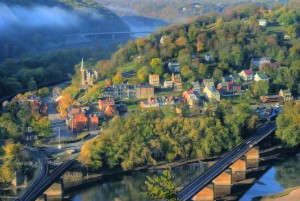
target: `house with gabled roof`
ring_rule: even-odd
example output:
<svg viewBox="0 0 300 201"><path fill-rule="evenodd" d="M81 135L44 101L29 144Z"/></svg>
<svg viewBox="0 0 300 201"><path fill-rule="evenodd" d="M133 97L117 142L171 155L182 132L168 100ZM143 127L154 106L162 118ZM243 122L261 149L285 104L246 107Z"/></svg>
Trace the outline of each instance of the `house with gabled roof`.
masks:
<svg viewBox="0 0 300 201"><path fill-rule="evenodd" d="M254 81L265 81L269 82L269 78L265 73L261 72L257 72L254 77Z"/></svg>
<svg viewBox="0 0 300 201"><path fill-rule="evenodd" d="M251 70L243 70L243 71L239 73L239 75L243 81L247 82L251 82L253 79L253 71Z"/></svg>

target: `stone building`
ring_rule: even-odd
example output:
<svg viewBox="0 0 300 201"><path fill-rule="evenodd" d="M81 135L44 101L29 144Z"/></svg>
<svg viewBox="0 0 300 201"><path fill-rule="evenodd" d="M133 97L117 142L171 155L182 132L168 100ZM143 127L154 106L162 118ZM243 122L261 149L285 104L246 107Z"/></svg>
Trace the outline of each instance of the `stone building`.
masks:
<svg viewBox="0 0 300 201"><path fill-rule="evenodd" d="M154 87L151 85L140 85L136 87L136 98L140 99L142 98L146 98L153 97L154 95Z"/></svg>

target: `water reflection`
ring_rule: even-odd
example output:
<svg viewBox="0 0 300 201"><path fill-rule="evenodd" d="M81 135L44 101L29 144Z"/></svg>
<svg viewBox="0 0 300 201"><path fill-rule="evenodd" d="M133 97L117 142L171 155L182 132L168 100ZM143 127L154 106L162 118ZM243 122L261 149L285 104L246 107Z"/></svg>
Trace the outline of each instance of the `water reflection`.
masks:
<svg viewBox="0 0 300 201"><path fill-rule="evenodd" d="M238 171L232 174L232 179L233 185L215 185L215 198L237 200L239 196L241 201L251 201L254 197L277 193L282 191L286 188L292 187L300 185L299 173L300 171L300 159L293 157L295 158L283 159L286 161L277 161L276 165L270 166L275 161L265 160L255 160L247 162L247 171ZM127 201L136 200L147 201L151 200L143 197L143 193L146 189L144 182L147 176L160 175L162 174L162 170L152 172L146 171L133 172L125 175L120 175L112 176L87 187L71 194L70 196L72 201L94 201L98 200L113 201ZM184 186L196 177L203 173L205 169L207 169L208 165L204 163L194 163L172 169L176 186ZM233 195L222 198L222 197L230 194L231 192ZM256 182L255 178L259 178ZM245 191L246 193L242 195Z"/></svg>
<svg viewBox="0 0 300 201"><path fill-rule="evenodd" d="M287 188L298 186L300 185L300 174L299 176L300 168L300 159L296 157L292 157L283 162L278 162L264 174L261 178L257 180L253 186L242 196L240 200L243 201L249 201L253 199L254 197L261 196L278 193L282 191Z"/></svg>
<svg viewBox="0 0 300 201"><path fill-rule="evenodd" d="M119 201L117 200L128 201L136 200L147 201L152 199L143 198L143 193L146 189L144 182L147 176L160 175L162 174L162 170L152 172L146 171L133 172L129 174L123 175L112 176L109 180L101 181L92 186L88 187L87 189L83 189L71 195L71 201L97 201L101 200L110 201ZM174 181L177 186L181 186L187 183L202 173L206 169L207 165L203 163L197 163L195 164L191 164L184 166L180 167L172 168L172 173L174 176Z"/></svg>

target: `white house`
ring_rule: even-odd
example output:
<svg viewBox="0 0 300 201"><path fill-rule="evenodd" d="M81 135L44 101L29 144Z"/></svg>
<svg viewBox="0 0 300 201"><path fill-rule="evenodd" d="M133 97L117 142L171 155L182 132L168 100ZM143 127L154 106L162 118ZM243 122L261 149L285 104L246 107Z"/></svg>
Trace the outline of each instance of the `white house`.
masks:
<svg viewBox="0 0 300 201"><path fill-rule="evenodd" d="M265 26L267 26L267 20L265 19L259 19L259 26L267 27Z"/></svg>
<svg viewBox="0 0 300 201"><path fill-rule="evenodd" d="M254 77L254 81L269 81L269 78L265 73L261 72L257 72Z"/></svg>

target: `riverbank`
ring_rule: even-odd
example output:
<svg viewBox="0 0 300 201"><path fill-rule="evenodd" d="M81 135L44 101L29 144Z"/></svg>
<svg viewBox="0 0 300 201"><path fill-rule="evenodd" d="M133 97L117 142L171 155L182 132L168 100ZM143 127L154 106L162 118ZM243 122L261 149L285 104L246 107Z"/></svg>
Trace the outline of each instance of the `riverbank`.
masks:
<svg viewBox="0 0 300 201"><path fill-rule="evenodd" d="M269 195L261 197L256 198L255 200L268 201L287 201L300 200L300 186L295 187L286 189L282 192L271 195Z"/></svg>
<svg viewBox="0 0 300 201"><path fill-rule="evenodd" d="M125 171L120 168L115 168L114 170L108 169L102 171L98 173L94 173L83 176L79 176L75 173L73 179L72 177L73 173L69 174L67 178L64 178L65 184L64 182L65 192L70 192L75 191L89 184L92 184L99 181L118 175L132 174L133 172L146 171L158 171L166 169L174 168L183 166L194 163L201 163L206 166L209 167L215 163L215 162L221 158L221 155L215 155L217 156L207 157L204 159L197 158L181 160L169 163L165 162L161 162L155 166L145 166L137 167L129 171ZM277 157L279 153L285 153L286 150L280 146L274 146L276 147L267 148L261 151L262 157L267 158L272 158L273 155Z"/></svg>

